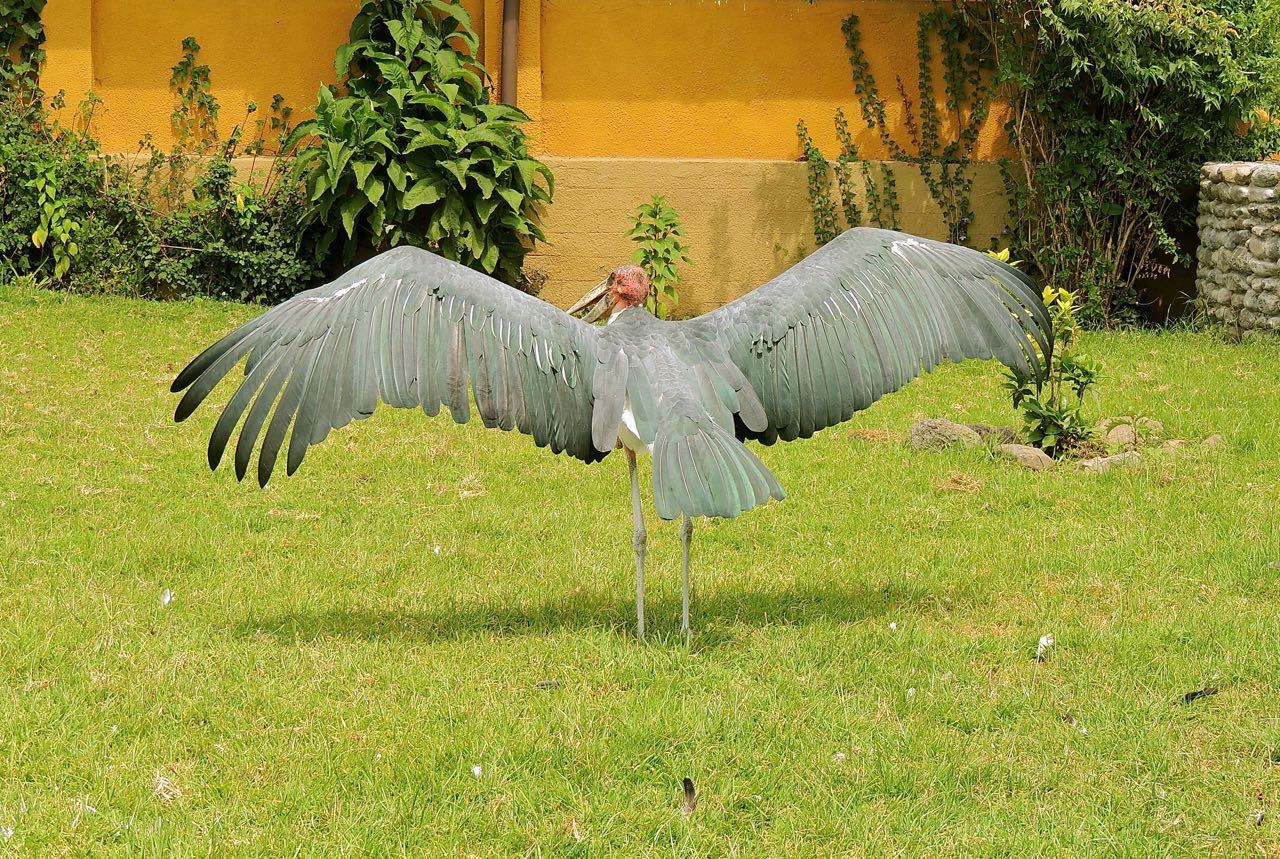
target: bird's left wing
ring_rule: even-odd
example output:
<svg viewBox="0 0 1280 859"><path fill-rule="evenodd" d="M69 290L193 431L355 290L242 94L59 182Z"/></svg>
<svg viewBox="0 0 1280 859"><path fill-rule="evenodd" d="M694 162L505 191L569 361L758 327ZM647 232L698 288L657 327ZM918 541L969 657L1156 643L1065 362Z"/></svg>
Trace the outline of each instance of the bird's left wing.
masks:
<svg viewBox="0 0 1280 859"><path fill-rule="evenodd" d="M945 360L993 357L1039 381L1043 374L1038 353L1049 355L1052 341L1051 323L1042 300L1029 279L1017 269L974 250L888 230L857 228L848 230L770 282L711 313L682 324L718 341L753 389L763 407L767 425L738 420L738 436L769 442L809 437L822 428L837 424Z"/></svg>
<svg viewBox="0 0 1280 859"><path fill-rule="evenodd" d="M598 386L622 391L626 378L610 379L608 368L618 364L610 354L603 365L597 361L598 330L552 306L470 269L415 247L400 247L367 261L326 285L299 294L231 332L196 357L173 381L173 392L185 391L174 420L184 421L245 355L245 377L218 419L208 446L209 465L215 469L247 409L235 450L236 477L243 478L263 427L257 474L260 483L266 485L288 432L287 473L293 474L309 447L354 419L370 417L380 399L394 407L419 407L432 416L445 404L459 424L469 419L471 391L484 425L531 434L537 444L591 462L608 455L593 443L592 419Z"/></svg>

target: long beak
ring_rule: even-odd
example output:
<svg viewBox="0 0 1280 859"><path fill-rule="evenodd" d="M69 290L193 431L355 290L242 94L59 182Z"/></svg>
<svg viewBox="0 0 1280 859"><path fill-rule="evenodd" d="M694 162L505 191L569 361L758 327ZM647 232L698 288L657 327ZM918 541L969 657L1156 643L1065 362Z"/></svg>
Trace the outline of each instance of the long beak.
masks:
<svg viewBox="0 0 1280 859"><path fill-rule="evenodd" d="M590 306L590 310L581 318L586 322L590 323L595 321L611 308L614 302L607 277L584 295L566 312L574 316Z"/></svg>

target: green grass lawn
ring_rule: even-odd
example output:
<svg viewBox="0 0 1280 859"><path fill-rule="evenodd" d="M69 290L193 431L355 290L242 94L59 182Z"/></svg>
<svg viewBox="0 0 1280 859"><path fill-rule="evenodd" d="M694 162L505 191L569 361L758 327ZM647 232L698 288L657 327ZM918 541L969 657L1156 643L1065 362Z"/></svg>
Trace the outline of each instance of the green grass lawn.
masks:
<svg viewBox="0 0 1280 859"><path fill-rule="evenodd" d="M175 427L169 381L191 355L256 309L233 305L91 299L0 289L0 856L1186 856L1280 856L1280 344L1228 345L1209 335L1130 333L1088 337L1085 346L1107 366L1094 412L1151 414L1192 446L1105 474L1027 472L981 452L914 453L892 439L920 416L1011 422L995 365L948 366L814 440L759 450L791 496L733 521L700 522L694 537L694 640L680 639L677 527L650 518L649 643L634 640L633 575L625 461L620 456L591 467L535 449L527 438L386 409L315 448L298 475L261 490L203 462L215 409ZM681 815L680 779L696 782L697 811ZM1042 665L1033 656L1042 634L1058 641ZM1184 705L1183 693L1212 685L1221 693ZM1197 441L1217 431L1229 444L1206 450Z"/></svg>

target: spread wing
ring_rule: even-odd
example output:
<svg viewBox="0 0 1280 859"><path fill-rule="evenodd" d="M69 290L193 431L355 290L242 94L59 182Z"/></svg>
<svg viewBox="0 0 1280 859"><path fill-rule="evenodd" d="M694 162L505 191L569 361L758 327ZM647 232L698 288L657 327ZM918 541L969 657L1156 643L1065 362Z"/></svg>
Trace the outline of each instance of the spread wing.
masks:
<svg viewBox="0 0 1280 859"><path fill-rule="evenodd" d="M288 432L287 474L299 468L307 449L352 420L370 417L380 399L395 407L420 407L430 416L446 405L457 423L469 420L471 391L484 425L530 434L536 443L592 463L610 452L592 444L592 419L598 390L619 393L604 398L610 410L625 388L625 375L611 351L599 349L596 329L542 301L419 248L400 247L370 260L328 284L297 295L228 334L197 356L173 381L173 392L185 391L174 418L185 421L223 377L247 356L244 379L217 421L207 448L210 466L216 469L237 426L241 427L234 458L237 477L243 479L260 435L257 475L261 486L268 482Z"/></svg>
<svg viewBox="0 0 1280 859"><path fill-rule="evenodd" d="M764 407L767 423L762 429L737 421L738 436L769 442L809 437L822 428L837 424L945 360L995 358L1039 381L1044 373L1033 342L1046 357L1052 344L1051 321L1040 297L1029 278L1017 269L971 249L881 229L857 228L847 231L769 283L711 313L686 323L717 339L751 385Z"/></svg>

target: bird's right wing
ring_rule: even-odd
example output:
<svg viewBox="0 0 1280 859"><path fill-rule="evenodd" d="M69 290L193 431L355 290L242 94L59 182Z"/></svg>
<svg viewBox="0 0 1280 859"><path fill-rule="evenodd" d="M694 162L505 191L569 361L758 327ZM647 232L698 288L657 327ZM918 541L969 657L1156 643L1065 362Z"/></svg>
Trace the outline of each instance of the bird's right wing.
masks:
<svg viewBox="0 0 1280 859"><path fill-rule="evenodd" d="M331 430L371 415L380 399L395 407L419 407L432 416L445 404L459 424L469 420L471 391L485 426L530 433L537 444L590 462L601 459L613 448L613 439L593 441L593 423L617 426L626 381L624 360L600 344L596 329L549 304L511 288L483 274L415 247L400 247L369 260L326 285L299 294L231 332L196 357L174 380L172 391L185 391L174 418L184 421L246 355L245 377L217 421L208 445L209 466L216 468L238 424L244 418L235 450L235 473L242 479L265 426L257 468L258 481L265 486L290 427L286 472L293 474L309 446L321 442Z"/></svg>
<svg viewBox="0 0 1280 859"><path fill-rule="evenodd" d="M1049 314L1031 281L1017 269L974 250L888 230L857 228L848 230L770 282L711 313L682 324L718 341L747 380L764 408L766 424L739 421L738 435L767 442L809 437L822 428L836 425L945 360L995 357L1033 379L1043 378L1039 354L1050 355L1052 336Z"/></svg>

